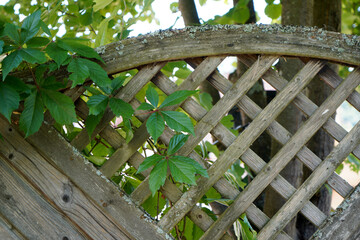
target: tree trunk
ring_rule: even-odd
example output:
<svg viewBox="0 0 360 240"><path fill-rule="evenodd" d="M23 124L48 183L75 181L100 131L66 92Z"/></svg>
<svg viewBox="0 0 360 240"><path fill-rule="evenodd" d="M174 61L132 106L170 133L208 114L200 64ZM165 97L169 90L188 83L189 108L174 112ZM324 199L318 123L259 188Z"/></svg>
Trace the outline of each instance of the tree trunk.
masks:
<svg viewBox="0 0 360 240"><path fill-rule="evenodd" d="M327 30L340 32L341 28L341 0L318 0L314 2L314 13L313 11L314 20L313 25ZM313 151L317 156L323 159L330 153L334 145L334 140L324 130L320 129L318 133L314 135L308 144L309 149ZM316 78L308 85L308 96L318 106L330 95L332 91L329 86L328 86L318 78ZM316 206L326 214L329 215L331 207L331 193L324 185L315 196L311 200ZM317 229L310 222L301 215L298 216L298 230L302 233L300 239L309 239ZM313 172L304 167L304 180ZM330 66L336 71L336 66Z"/></svg>
<svg viewBox="0 0 360 240"><path fill-rule="evenodd" d="M312 25L312 12L313 0L282 0L282 10L281 23L284 25ZM303 120L303 116L299 110L293 105L290 105L278 116L277 121L291 133L295 133ZM301 162L294 158L280 173L285 179L295 187L299 187L302 181L303 167ZM267 187L266 192L264 211L270 218L282 207L285 202L285 200L270 187ZM285 79L290 80L304 65L299 59L285 59L281 58L277 66L280 73ZM284 231L288 233L293 239L297 239L296 217L285 227ZM281 149L282 145L274 140L273 139L271 147L272 157Z"/></svg>

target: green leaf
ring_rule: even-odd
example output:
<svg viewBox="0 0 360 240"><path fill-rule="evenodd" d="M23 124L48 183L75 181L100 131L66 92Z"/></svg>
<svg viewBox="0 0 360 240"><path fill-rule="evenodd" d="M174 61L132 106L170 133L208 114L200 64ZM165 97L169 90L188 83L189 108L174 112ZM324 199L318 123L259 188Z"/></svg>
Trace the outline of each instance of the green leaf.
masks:
<svg viewBox="0 0 360 240"><path fill-rule="evenodd" d="M232 14L232 17L236 23L240 24L244 24L248 20L250 16L250 12L247 6L246 5L244 6L237 5L234 10Z"/></svg>
<svg viewBox="0 0 360 240"><path fill-rule="evenodd" d="M19 50L19 52L24 61L26 61L33 64L38 63L43 63L47 61L46 57L44 53L36 49L28 48L23 48Z"/></svg>
<svg viewBox="0 0 360 240"><path fill-rule="evenodd" d="M41 20L40 21L39 25L44 32L50 37L52 37L52 35L47 25Z"/></svg>
<svg viewBox="0 0 360 240"><path fill-rule="evenodd" d="M8 120L10 123L11 121L11 116L13 111L18 108L20 100L20 97L16 90L1 82L0 83L0 113L5 116Z"/></svg>
<svg viewBox="0 0 360 240"><path fill-rule="evenodd" d="M29 16L24 19L22 26L21 36L23 43L25 43L34 36L36 35L40 28L40 24L41 10L37 10Z"/></svg>
<svg viewBox="0 0 360 240"><path fill-rule="evenodd" d="M32 38L26 43L27 47L32 48L36 48L40 47L45 46L50 42L50 39L43 37L34 37Z"/></svg>
<svg viewBox="0 0 360 240"><path fill-rule="evenodd" d="M191 184L192 185L196 185L195 177L196 171L194 167L183 159L187 157L179 156L173 156L171 157L170 157L168 162L172 177L173 177L175 181L183 183Z"/></svg>
<svg viewBox="0 0 360 240"><path fill-rule="evenodd" d="M51 116L54 118L57 123L66 125L67 124L71 124L76 121L77 121L75 112L75 108L74 104L71 99L71 98L59 92L52 90L41 89L41 93L43 100L43 101L46 107L50 112Z"/></svg>
<svg viewBox="0 0 360 240"><path fill-rule="evenodd" d="M11 40L13 40L15 44L20 45L20 35L18 29L20 28L15 25L10 23L6 23L5 26L4 30L4 34L8 36Z"/></svg>
<svg viewBox="0 0 360 240"><path fill-rule="evenodd" d="M149 86L146 92L146 97L149 102L156 108L157 108L159 101L159 96L156 90L150 86Z"/></svg>
<svg viewBox="0 0 360 240"><path fill-rule="evenodd" d="M103 61L97 52L92 48L88 46L81 44L79 40L65 38L63 39L58 39L57 42L58 46L64 49L78 54L81 56L88 58L94 58L98 60L103 62Z"/></svg>
<svg viewBox="0 0 360 240"><path fill-rule="evenodd" d="M94 11L96 12L104 8L112 2L114 0L94 0L95 4L93 7Z"/></svg>
<svg viewBox="0 0 360 240"><path fill-rule="evenodd" d="M100 94L102 95L97 95L91 96L87 102L87 104L89 108L89 114L93 115L97 115L104 112L105 111L109 101L109 99L107 96Z"/></svg>
<svg viewBox="0 0 360 240"><path fill-rule="evenodd" d="M25 137L27 137L37 132L40 128L43 122L44 118L44 107L43 102L40 95L37 91L33 91L31 95L30 96L26 98L24 105L24 109L20 117L20 129L24 131L25 135Z"/></svg>
<svg viewBox="0 0 360 240"><path fill-rule="evenodd" d="M165 120L168 126L174 130L179 132L181 131L188 132L194 135L194 127L189 117L185 114L181 112L171 111L161 111L161 113Z"/></svg>
<svg viewBox="0 0 360 240"><path fill-rule="evenodd" d="M202 6L208 1L206 0L199 0L200 7L201 6Z"/></svg>
<svg viewBox="0 0 360 240"><path fill-rule="evenodd" d="M153 196L155 195L156 191L160 189L160 187L164 185L167 176L167 172L168 164L167 162L164 158L157 163L153 169L150 174L149 181L149 186Z"/></svg>
<svg viewBox="0 0 360 240"><path fill-rule="evenodd" d="M89 159L88 160L98 166L100 166L104 164L106 160L106 158L101 156L90 156L85 158Z"/></svg>
<svg viewBox="0 0 360 240"><path fill-rule="evenodd" d="M92 14L93 10L91 9L87 9L85 13L79 16L79 21L81 25L86 26L92 24L93 19Z"/></svg>
<svg viewBox="0 0 360 240"><path fill-rule="evenodd" d="M121 88L119 87L122 87L125 81L126 77L127 76L119 76L111 80L111 83L112 93L117 90Z"/></svg>
<svg viewBox="0 0 360 240"><path fill-rule="evenodd" d="M196 173L201 175L205 177L208 177L208 174L206 169L202 167L199 163L192 159L188 157L182 156L172 156L176 158L178 158L177 159L187 163L187 164L192 166L194 168L195 172Z"/></svg>
<svg viewBox="0 0 360 240"><path fill-rule="evenodd" d="M213 107L212 100L212 98L210 94L206 92L204 92L199 94L199 99L201 106L202 106L208 111Z"/></svg>
<svg viewBox="0 0 360 240"><path fill-rule="evenodd" d="M161 135L163 132L165 127L164 120L158 112L154 112L148 119L146 123L147 130L150 135L154 140L154 142L157 142L157 140Z"/></svg>
<svg viewBox="0 0 360 240"><path fill-rule="evenodd" d="M132 139L134 135L132 130L131 123L130 119L123 119L123 123L124 127L123 130L125 131L126 135L126 143L129 143L131 139Z"/></svg>
<svg viewBox="0 0 360 240"><path fill-rule="evenodd" d="M109 106L114 114L119 117L120 116L124 117L122 118L130 119L132 116L134 112L134 110L130 104L126 102L121 99L114 98L110 98L109 105Z"/></svg>
<svg viewBox="0 0 360 240"><path fill-rule="evenodd" d="M30 94L31 91L28 85L27 85L20 79L13 76L7 76L7 78L5 80L5 84L17 91L20 94ZM2 102L1 100L0 102Z"/></svg>
<svg viewBox="0 0 360 240"><path fill-rule="evenodd" d="M106 88L111 86L111 81L106 72L100 65L94 62L87 59L84 59L80 58L79 61L86 66L89 70L90 79L94 81L100 88Z"/></svg>
<svg viewBox="0 0 360 240"><path fill-rule="evenodd" d="M84 87L85 89L93 95L97 95L102 94L99 90L93 87L85 86Z"/></svg>
<svg viewBox="0 0 360 240"><path fill-rule="evenodd" d="M72 73L69 77L70 80L72 80L72 87L73 87L79 84L83 84L86 79L90 76L89 70L86 64L85 65L83 59L77 58L73 58L67 68L68 71Z"/></svg>
<svg viewBox="0 0 360 240"><path fill-rule="evenodd" d="M88 116L85 121L86 130L87 130L89 137L91 137L93 132L98 124L99 124L100 120L102 119L103 113L101 113L97 115L88 115Z"/></svg>
<svg viewBox="0 0 360 240"><path fill-rule="evenodd" d="M3 51L4 41L0 40L0 55Z"/></svg>
<svg viewBox="0 0 360 240"><path fill-rule="evenodd" d="M9 73L15 68L19 66L19 65L22 61L22 57L19 51L15 51L11 53L11 54L4 58L4 59L2 62L2 70L3 78L2 77L3 81Z"/></svg>
<svg viewBox="0 0 360 240"><path fill-rule="evenodd" d="M154 108L154 106L148 103L144 102L145 103L141 103L141 105L136 109L139 110L153 110Z"/></svg>
<svg viewBox="0 0 360 240"><path fill-rule="evenodd" d="M52 42L46 48L46 53L55 61L58 66L59 68L63 62L66 60L68 56L68 52L65 50L59 47L58 46L56 43Z"/></svg>
<svg viewBox="0 0 360 240"><path fill-rule="evenodd" d="M198 91L184 90L179 90L181 91L177 91L169 95L163 102L160 106L159 108L162 108L168 106L179 104L183 101L188 97L193 94L197 92Z"/></svg>
<svg viewBox="0 0 360 240"><path fill-rule="evenodd" d="M268 4L265 9L265 13L269 18L276 19L280 17L281 15L282 9L282 5L280 4Z"/></svg>
<svg viewBox="0 0 360 240"><path fill-rule="evenodd" d="M175 76L182 79L186 79L192 72L191 70L187 69L180 69L182 68L178 69L175 73Z"/></svg>
<svg viewBox="0 0 360 240"><path fill-rule="evenodd" d="M168 148L167 155L171 155L177 152L185 143L188 138L188 135L180 134L175 134L170 140Z"/></svg>
<svg viewBox="0 0 360 240"><path fill-rule="evenodd" d="M140 165L137 172L138 173L142 172L147 169L155 165L161 160L166 158L160 155L155 154L153 155L145 158L145 159Z"/></svg>

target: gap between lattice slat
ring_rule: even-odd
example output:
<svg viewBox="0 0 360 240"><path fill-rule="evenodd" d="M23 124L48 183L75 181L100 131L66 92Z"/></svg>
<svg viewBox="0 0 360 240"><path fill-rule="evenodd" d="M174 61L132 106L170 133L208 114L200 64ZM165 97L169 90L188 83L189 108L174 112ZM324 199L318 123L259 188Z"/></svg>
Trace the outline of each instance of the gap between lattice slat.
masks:
<svg viewBox="0 0 360 240"><path fill-rule="evenodd" d="M228 91L218 102L196 125L194 130L195 136L190 135L188 139L182 148L178 152L179 155L186 156L190 154L191 152L198 144L218 123L225 115L253 85L272 64L276 61L277 57L272 56L270 57L265 57L260 59L250 67L248 71L243 75L237 83L233 85L233 88ZM135 199L139 199L141 202L145 200L145 198L140 199L136 196L139 193L145 197L149 197L143 194L145 191L149 192L148 185L149 178L146 178L138 187L133 193L132 196Z"/></svg>
<svg viewBox="0 0 360 240"><path fill-rule="evenodd" d="M301 70L281 93L275 97L265 109L258 116L237 138L208 170L209 178L200 177L197 182L198 185L190 188L182 197L168 212L160 221L159 224L165 231L169 231L183 216L189 210L224 173L249 147L255 140L281 112L290 102L311 80L321 68L323 66L323 62L319 61L311 61ZM232 99L236 93L232 93L231 88L208 113L210 113L219 104L223 104L222 100L229 101L226 97L229 92ZM247 203L247 208L252 202L252 201ZM234 104L241 100L238 98ZM239 80L235 85L242 82Z"/></svg>
<svg viewBox="0 0 360 240"><path fill-rule="evenodd" d="M140 127L135 133L133 138L128 145L126 144L116 151L104 165L100 169L106 177L110 177L136 152L149 137L149 135L146 130L146 120L148 116L144 115L138 115L138 118L144 122ZM225 57L208 57L199 65L177 89L178 90L193 90L197 88L199 84L207 78L217 67L222 61ZM168 107L167 110L176 110L181 104L176 105ZM138 187L142 188L142 184L148 187L148 182L143 181Z"/></svg>
<svg viewBox="0 0 360 240"><path fill-rule="evenodd" d="M347 131L340 126L334 119L330 118L322 128L334 138L335 140L340 141L347 135ZM315 104L302 93L300 93L294 100L294 104L307 116L309 116L317 109L317 105ZM280 91L286 86L287 82L284 78L271 69L266 73L264 74L263 79L271 85L278 91ZM335 88L341 83L342 79L333 71L327 66L319 72L319 76L323 78L326 83L333 82L332 87ZM355 91L348 97L350 99L351 103L354 107L360 111L360 94ZM254 56L239 56L239 60L247 66L251 66L256 59ZM353 152L356 157L360 158L360 146L358 146ZM347 190L345 197L349 192Z"/></svg>
<svg viewBox="0 0 360 240"><path fill-rule="evenodd" d="M360 82L360 78L357 76L360 69L356 69L326 100L312 115L293 136L290 140L270 161L267 165L253 180L241 194L237 197L233 203L218 219L210 229L203 235L202 239L218 239L222 230L225 229L234 222L236 218L243 213L244 209L246 209L249 201L253 201L265 188L268 183L273 180L302 147L331 116L336 110L339 105L347 98ZM280 95L286 90L285 89L278 95Z"/></svg>
<svg viewBox="0 0 360 240"><path fill-rule="evenodd" d="M212 219L208 214L202 211L199 207L195 206L188 215L191 220L204 231L208 229L214 221ZM125 139L114 129L109 125L100 132L100 136L104 138L115 150L126 144ZM167 181L161 190L166 197L172 202L176 202L182 195L182 191L173 184L171 182ZM139 153L135 152L128 161L130 165L138 169L139 165L144 161L144 157ZM88 112L86 103L82 100L79 100L77 106L77 114L82 118L86 118ZM151 169L147 169L140 174L146 177L150 174ZM131 104L136 107L140 105L140 101L136 101L132 100ZM224 239L231 239L229 235L224 235ZM195 100L189 99L187 101L193 101ZM167 137L167 143L170 137ZM265 220L263 224L265 226ZM205 109L202 110L206 111Z"/></svg>
<svg viewBox="0 0 360 240"><path fill-rule="evenodd" d="M360 145L360 120L354 127L333 150L319 166L299 188L296 192L273 217L265 227L260 232L257 236L258 240L265 240L276 236L279 231L285 227L287 223L291 220L302 207L304 202L308 201L325 182L327 178L331 175L342 162L359 143Z"/></svg>

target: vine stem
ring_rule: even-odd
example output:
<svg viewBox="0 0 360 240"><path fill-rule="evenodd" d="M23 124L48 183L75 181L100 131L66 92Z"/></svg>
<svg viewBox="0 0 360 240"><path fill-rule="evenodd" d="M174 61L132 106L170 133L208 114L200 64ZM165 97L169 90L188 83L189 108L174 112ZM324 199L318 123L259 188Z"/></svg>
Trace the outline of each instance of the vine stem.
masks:
<svg viewBox="0 0 360 240"><path fill-rule="evenodd" d="M30 71L36 87L38 91L40 91L40 87L37 82L36 79L36 78L29 63L27 61L26 64Z"/></svg>

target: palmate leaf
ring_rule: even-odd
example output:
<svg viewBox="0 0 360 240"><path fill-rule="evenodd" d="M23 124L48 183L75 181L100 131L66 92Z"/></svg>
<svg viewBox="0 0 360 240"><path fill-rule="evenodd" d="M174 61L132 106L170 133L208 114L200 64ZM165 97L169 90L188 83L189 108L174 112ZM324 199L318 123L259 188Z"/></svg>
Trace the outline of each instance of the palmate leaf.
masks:
<svg viewBox="0 0 360 240"><path fill-rule="evenodd" d="M194 127L189 117L185 114L181 112L171 111L162 111L161 113L165 120L168 126L176 131L180 132L181 131L188 132L194 135Z"/></svg>
<svg viewBox="0 0 360 240"><path fill-rule="evenodd" d="M7 36L12 40L13 40L15 44L20 45L20 40L19 27L15 25L10 23L6 23L4 29L4 34Z"/></svg>
<svg viewBox="0 0 360 240"><path fill-rule="evenodd" d="M142 104L136 109L139 110L153 110L154 108L155 107L150 104L145 102L144 103L140 103Z"/></svg>
<svg viewBox="0 0 360 240"><path fill-rule="evenodd" d="M101 94L99 95L95 95L90 97L87 103L87 104L89 108L89 114L93 115L97 115L104 112L105 111L109 101L109 98L106 96Z"/></svg>
<svg viewBox="0 0 360 240"><path fill-rule="evenodd" d="M4 115L8 120L10 123L11 121L11 116L13 111L18 108L20 100L20 97L17 91L11 87L10 87L6 84L0 82L0 114Z"/></svg>
<svg viewBox="0 0 360 240"><path fill-rule="evenodd" d="M197 92L198 91L184 90L179 90L181 91L177 91L169 95L163 102L160 106L159 108L162 108L168 106L179 104L183 101L188 97L193 94Z"/></svg>
<svg viewBox="0 0 360 240"><path fill-rule="evenodd" d="M3 51L4 41L0 40L0 55Z"/></svg>
<svg viewBox="0 0 360 240"><path fill-rule="evenodd" d="M62 124L70 124L76 121L75 107L73 102L72 102L71 98L59 92L52 90L42 89L41 92L44 104L48 110L49 110L51 115L55 120L57 123Z"/></svg>
<svg viewBox="0 0 360 240"><path fill-rule="evenodd" d="M23 48L19 50L19 52L24 61L26 61L33 64L38 63L43 63L47 61L46 57L44 53L36 49L28 48Z"/></svg>
<svg viewBox="0 0 360 240"><path fill-rule="evenodd" d="M114 114L119 117L120 116L121 116L126 119L130 119L132 116L134 112L134 110L130 104L126 102L121 99L114 98L110 98L109 102L109 106Z"/></svg>
<svg viewBox="0 0 360 240"><path fill-rule="evenodd" d="M168 156L173 154L177 152L185 143L188 138L188 135L180 134L175 134L170 140L167 153Z"/></svg>
<svg viewBox="0 0 360 240"><path fill-rule="evenodd" d="M33 91L26 99L24 105L24 110L21 115L19 125L20 123L20 129L24 131L25 135L25 137L27 137L33 134L38 131L41 126L44 119L44 107L43 102L40 95L37 91Z"/></svg>
<svg viewBox="0 0 360 240"><path fill-rule="evenodd" d="M155 165L161 160L166 158L160 155L155 154L153 155L145 158L145 159L140 165L138 169L137 173L139 173Z"/></svg>
<svg viewBox="0 0 360 240"><path fill-rule="evenodd" d="M85 80L90 76L89 69L86 64L85 65L83 59L77 58L73 58L67 68L68 71L72 73L69 77L70 80L72 80L72 87L76 86L76 85L84 83Z"/></svg>
<svg viewBox="0 0 360 240"><path fill-rule="evenodd" d="M59 47L58 46L56 43L52 42L46 48L46 52L56 63L59 68L63 62L68 58L68 51L65 50Z"/></svg>
<svg viewBox="0 0 360 240"><path fill-rule="evenodd" d="M193 165L189 164L188 161L184 161L185 157L187 160L187 157L179 156L174 156L170 157L168 162L172 177L173 177L175 181L183 183L191 184L192 185L196 185L195 177L196 171Z"/></svg>
<svg viewBox="0 0 360 240"><path fill-rule="evenodd" d="M164 130L165 126L164 120L158 112L154 112L148 119L146 123L146 125L148 132L150 135L154 140L155 143L159 137L160 137Z"/></svg>
<svg viewBox="0 0 360 240"><path fill-rule="evenodd" d="M155 107L153 108L157 108L159 101L159 96L156 90L150 86L149 86L146 92L146 97L149 102Z"/></svg>
<svg viewBox="0 0 360 240"><path fill-rule="evenodd" d="M2 62L2 69L3 81L9 73L15 68L19 66L19 65L22 61L22 57L19 51L18 50L11 53L11 54L4 58L4 59Z"/></svg>
<svg viewBox="0 0 360 240"><path fill-rule="evenodd" d="M157 163L153 169L150 174L149 181L149 186L153 196L155 195L156 191L160 189L160 187L164 185L167 176L167 172L168 164L166 160L167 159L162 159Z"/></svg>
<svg viewBox="0 0 360 240"><path fill-rule="evenodd" d="M192 175L190 175L194 177L195 180L195 174L199 174L205 177L208 177L208 174L206 170L198 163L194 160L188 157L182 156L171 156L169 160L169 166L170 166L170 162L175 162L173 163L177 165L177 168L174 169L181 168L182 166L186 166L188 167L184 167L184 171L189 169L191 168ZM176 181L177 181L174 176L173 174L174 174L170 167L172 177L173 176ZM186 183L192 184L193 183L183 181ZM182 174L180 173L179 173L180 175Z"/></svg>

